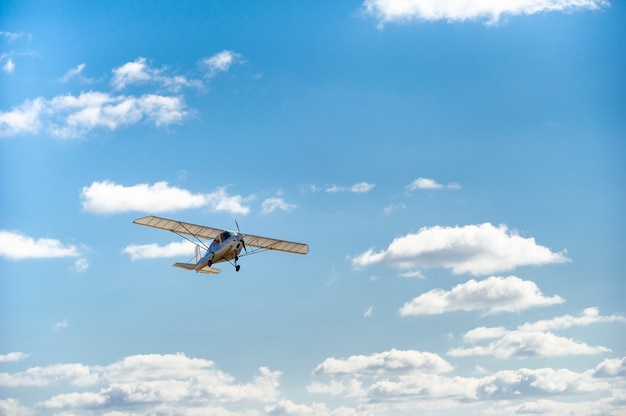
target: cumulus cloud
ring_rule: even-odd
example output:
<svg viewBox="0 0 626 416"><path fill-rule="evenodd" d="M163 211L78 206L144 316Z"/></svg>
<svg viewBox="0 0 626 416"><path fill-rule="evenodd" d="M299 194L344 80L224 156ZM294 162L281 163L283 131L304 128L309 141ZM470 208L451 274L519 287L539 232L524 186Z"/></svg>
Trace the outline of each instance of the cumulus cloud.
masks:
<svg viewBox="0 0 626 416"><path fill-rule="evenodd" d="M480 356L493 356L500 359L517 358L542 357L553 357L571 355L590 355L603 353L612 351L610 349L602 346L590 346L584 342L580 342L548 332L542 332L534 331L530 332L516 330L518 331L508 331L495 341L485 346L479 346L464 348L455 348L448 351L448 355L455 357Z"/></svg>
<svg viewBox="0 0 626 416"><path fill-rule="evenodd" d="M545 357L576 355L590 355L610 352L610 349L602 346L594 346L555 334L551 332L569 328L573 326L584 326L592 324L613 322L626 323L622 315L600 316L596 308L588 308L581 312L578 318L568 315L521 325L514 330L508 330L503 327L479 327L469 331L463 336L464 342L473 344L489 340L494 340L486 345L454 348L448 351L449 355L459 357L488 355L503 359L510 358Z"/></svg>
<svg viewBox="0 0 626 416"><path fill-rule="evenodd" d="M253 197L244 198L238 195L229 195L224 188L219 188L215 191L207 194L193 193L187 190L172 186L165 182L158 182L152 185L148 184L139 184L131 186L126 186L107 181L93 183L89 186L83 187L81 194L83 210L98 214L108 214L137 211L142 212L151 212L155 213L205 207L214 212L227 212L235 214L246 215L251 211L245 203Z"/></svg>
<svg viewBox="0 0 626 416"><path fill-rule="evenodd" d="M359 267L380 263L403 269L438 267L450 268L456 274L469 273L475 275L481 275L507 271L522 266L568 262L565 251L554 253L548 248L537 244L534 238L524 238L503 225L496 227L489 223L477 225L446 227L438 226L421 228L419 232L394 239L386 249L377 252L371 249L351 259L353 265Z"/></svg>
<svg viewBox="0 0 626 416"><path fill-rule="evenodd" d="M42 258L53 258L76 257L80 256L80 250L74 245L65 244L56 239L46 238L35 239L18 232L13 232L4 230L0 230L0 256L13 260L18 260Z"/></svg>
<svg viewBox="0 0 626 416"><path fill-rule="evenodd" d="M620 357L622 358L605 359L595 368L594 372L594 376L599 377L626 377L626 357Z"/></svg>
<svg viewBox="0 0 626 416"><path fill-rule="evenodd" d="M587 326L592 324L616 322L626 323L626 317L622 315L601 316L598 307L591 307L585 309L577 316L566 315L548 320L541 320L536 322L523 324L519 328L520 330L529 331L543 331L569 328L573 326Z"/></svg>
<svg viewBox="0 0 626 416"><path fill-rule="evenodd" d="M594 10L609 6L608 0L521 0L513 2L503 2L495 0L465 0L453 2L443 2L436 0L365 0L363 4L364 11L379 21L379 28L388 23L414 21L431 21L444 20L450 22L473 20L483 20L490 24L497 23L502 16L527 15L549 12L564 12L576 10Z"/></svg>
<svg viewBox="0 0 626 416"><path fill-rule="evenodd" d="M508 312L518 312L533 307L540 307L563 303L564 299L556 295L551 297L544 296L534 282L523 280L515 276L503 277L493 276L481 281L471 280L465 283L457 285L449 291L435 289L421 295L406 303L399 311L401 316L441 314L456 311L483 311L487 313Z"/></svg>
<svg viewBox="0 0 626 416"><path fill-rule="evenodd" d="M157 258L172 257L188 256L194 252L195 245L188 241L183 241L179 242L175 242L162 246L156 244L138 245L130 245L124 248L123 252L129 255L132 260Z"/></svg>
<svg viewBox="0 0 626 416"><path fill-rule="evenodd" d="M232 65L237 64L243 63L244 61L241 55L232 51L225 50L210 57L206 58L201 61L207 70L207 77L211 78L215 76L219 73L228 71Z"/></svg>
<svg viewBox="0 0 626 416"><path fill-rule="evenodd" d="M33 100L27 100L21 105L7 112L0 112L0 136L14 136L19 134L28 133L32 134L42 132L58 138L79 138L95 129L115 130L119 127L138 123L144 121L151 122L156 126L165 126L181 122L189 113L181 96L169 96L154 94L146 94L139 96L112 95L102 92L88 91L76 96L70 94L55 97L49 101L41 97Z"/></svg>
<svg viewBox="0 0 626 416"><path fill-rule="evenodd" d="M411 350L400 350L392 349L392 350L367 356L363 355L357 355L351 356L346 359L328 358L314 369L314 373L320 375L374 375L409 374L418 372L435 373L442 373L451 371L452 367L448 362L436 354Z"/></svg>

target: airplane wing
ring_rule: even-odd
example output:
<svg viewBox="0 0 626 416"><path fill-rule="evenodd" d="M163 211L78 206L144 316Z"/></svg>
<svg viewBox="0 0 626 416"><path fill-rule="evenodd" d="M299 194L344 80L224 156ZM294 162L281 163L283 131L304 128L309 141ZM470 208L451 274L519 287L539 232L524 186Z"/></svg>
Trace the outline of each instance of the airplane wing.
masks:
<svg viewBox="0 0 626 416"><path fill-rule="evenodd" d="M183 234L198 238L203 238L208 240L213 239L220 235L224 231L219 229L164 218L153 216L147 216L133 221L136 224L169 231L179 234ZM269 250L273 250L299 254L307 254L309 249L307 244L293 242L265 237L245 234L244 238L246 246Z"/></svg>
<svg viewBox="0 0 626 416"><path fill-rule="evenodd" d="M246 246L254 247L262 249L280 251L299 254L307 254L309 250L308 244L299 243L276 239L259 236L245 234L244 239Z"/></svg>
<svg viewBox="0 0 626 416"><path fill-rule="evenodd" d="M132 221L136 224L169 231L179 234L188 235L194 237L207 239L208 240L213 239L220 235L223 230L189 223L153 216L149 216L141 218Z"/></svg>
<svg viewBox="0 0 626 416"><path fill-rule="evenodd" d="M191 263L174 263L173 267L186 270L195 270L195 264ZM219 269L206 266L205 267L199 270L198 271L198 272L208 274L218 274L222 271Z"/></svg>

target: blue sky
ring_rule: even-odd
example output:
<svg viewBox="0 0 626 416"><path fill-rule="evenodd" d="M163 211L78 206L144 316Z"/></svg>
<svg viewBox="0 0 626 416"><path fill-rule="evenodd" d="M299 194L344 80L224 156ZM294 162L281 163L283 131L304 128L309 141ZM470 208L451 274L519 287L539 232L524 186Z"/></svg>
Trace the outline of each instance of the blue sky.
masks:
<svg viewBox="0 0 626 416"><path fill-rule="evenodd" d="M106 2L2 2L0 16L0 184L0 415L447 415L466 414L625 415L626 409L626 317L624 269L626 70L623 4L599 0L521 0L505 6L495 1L370 0L335 2ZM194 249L172 234L131 224L144 215L157 215L224 229L242 228L242 232L309 243L307 256L270 252L242 258L239 274L227 265L217 277L172 269L172 263L191 259Z"/></svg>

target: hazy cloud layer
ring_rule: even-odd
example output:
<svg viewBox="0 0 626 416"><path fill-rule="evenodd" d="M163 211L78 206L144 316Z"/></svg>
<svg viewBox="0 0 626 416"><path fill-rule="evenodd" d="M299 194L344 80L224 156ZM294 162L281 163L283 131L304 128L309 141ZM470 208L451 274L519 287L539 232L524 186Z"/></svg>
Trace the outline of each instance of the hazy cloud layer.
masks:
<svg viewBox="0 0 626 416"><path fill-rule="evenodd" d="M450 268L456 274L469 273L475 275L481 275L507 271L521 266L568 262L565 252L554 253L548 248L537 244L534 238L525 238L503 225L496 227L489 223L477 225L446 227L438 226L421 228L419 232L394 239L385 250L377 251L370 249L352 259L354 266L366 266L379 263L403 269L438 267Z"/></svg>

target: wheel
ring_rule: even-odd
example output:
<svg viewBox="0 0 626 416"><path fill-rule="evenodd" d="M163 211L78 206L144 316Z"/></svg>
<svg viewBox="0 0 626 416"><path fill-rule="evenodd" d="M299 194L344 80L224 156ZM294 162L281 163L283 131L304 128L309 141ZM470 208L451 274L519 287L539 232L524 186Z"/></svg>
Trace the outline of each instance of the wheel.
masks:
<svg viewBox="0 0 626 416"><path fill-rule="evenodd" d="M212 265L212 261L208 261L207 266L207 267L211 267Z"/></svg>
<svg viewBox="0 0 626 416"><path fill-rule="evenodd" d="M241 266L239 265L238 264L235 268L236 272L239 272Z"/></svg>

